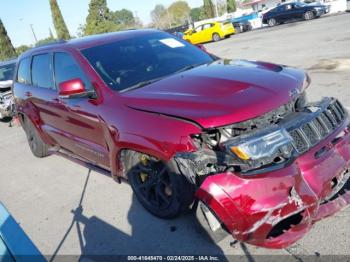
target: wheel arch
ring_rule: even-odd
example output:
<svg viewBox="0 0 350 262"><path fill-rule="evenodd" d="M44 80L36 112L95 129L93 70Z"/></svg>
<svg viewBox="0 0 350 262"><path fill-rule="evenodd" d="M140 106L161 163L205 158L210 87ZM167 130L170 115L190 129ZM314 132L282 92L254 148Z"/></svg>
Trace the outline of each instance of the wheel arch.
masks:
<svg viewBox="0 0 350 262"><path fill-rule="evenodd" d="M40 118L35 114L27 114L23 112L19 112L17 113L21 124L24 131L26 131L25 121L31 121L31 122L36 130L41 139L47 144L49 145L53 145L54 144L53 142L48 135L45 134L41 127Z"/></svg>

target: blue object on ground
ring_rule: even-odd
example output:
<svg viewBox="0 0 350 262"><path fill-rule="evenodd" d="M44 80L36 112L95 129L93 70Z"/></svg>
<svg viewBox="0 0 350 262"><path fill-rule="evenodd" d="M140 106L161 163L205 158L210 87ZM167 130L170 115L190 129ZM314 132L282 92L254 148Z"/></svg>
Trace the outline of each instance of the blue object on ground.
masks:
<svg viewBox="0 0 350 262"><path fill-rule="evenodd" d="M4 262L13 261L46 261L46 260L21 228L14 219L9 213L4 206L0 202L0 261L6 261Z"/></svg>

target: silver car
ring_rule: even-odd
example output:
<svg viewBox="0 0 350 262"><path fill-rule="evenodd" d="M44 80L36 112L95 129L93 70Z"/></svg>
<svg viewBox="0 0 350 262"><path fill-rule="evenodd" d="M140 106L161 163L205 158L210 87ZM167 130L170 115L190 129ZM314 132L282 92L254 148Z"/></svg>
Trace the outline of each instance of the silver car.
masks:
<svg viewBox="0 0 350 262"><path fill-rule="evenodd" d="M0 120L5 118L8 117L12 117L13 115L14 109L13 111L14 107L12 92L13 77L16 63L16 59L7 61L3 62L0 62Z"/></svg>

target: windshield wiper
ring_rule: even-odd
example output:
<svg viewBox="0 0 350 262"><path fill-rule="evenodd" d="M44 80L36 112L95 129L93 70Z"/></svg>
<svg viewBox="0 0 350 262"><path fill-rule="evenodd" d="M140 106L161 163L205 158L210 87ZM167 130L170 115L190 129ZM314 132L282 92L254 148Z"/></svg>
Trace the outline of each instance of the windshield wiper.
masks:
<svg viewBox="0 0 350 262"><path fill-rule="evenodd" d="M164 77L160 77L158 78L152 79L150 80L142 81L136 84L124 89L118 92L120 92L121 93L129 91L140 88L153 83L158 81L162 79Z"/></svg>
<svg viewBox="0 0 350 262"><path fill-rule="evenodd" d="M194 64L186 66L176 71L175 74L177 73L181 73L182 72L187 71L194 68L202 65L207 64L207 62L204 63Z"/></svg>
<svg viewBox="0 0 350 262"><path fill-rule="evenodd" d="M198 64L194 64L186 66L178 70L173 73L157 78L152 79L150 80L142 81L136 84L124 89L118 92L122 93L136 89L141 88L147 85L151 84L160 80L171 75L172 75L186 71L207 63L200 63Z"/></svg>

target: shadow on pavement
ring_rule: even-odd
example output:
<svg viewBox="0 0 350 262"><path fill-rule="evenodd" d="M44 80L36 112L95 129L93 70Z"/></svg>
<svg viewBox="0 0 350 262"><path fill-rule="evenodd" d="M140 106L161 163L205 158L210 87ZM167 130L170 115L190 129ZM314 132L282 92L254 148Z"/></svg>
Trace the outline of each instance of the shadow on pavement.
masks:
<svg viewBox="0 0 350 262"><path fill-rule="evenodd" d="M134 195L127 219L131 227L131 233L127 234L114 226L104 221L96 216L86 217L83 213L83 202L91 171L89 170L83 189L78 207L71 211L74 215L72 221L62 239L58 245L52 256L47 259L50 261L54 261L68 236L74 227L76 227L80 244L81 252L80 259L102 260L115 260L115 255L208 255L219 256L221 260L226 260L223 252L220 247L216 245L200 227L193 212L176 219L170 220L164 220L156 218L145 211ZM119 219L126 219L122 217Z"/></svg>

